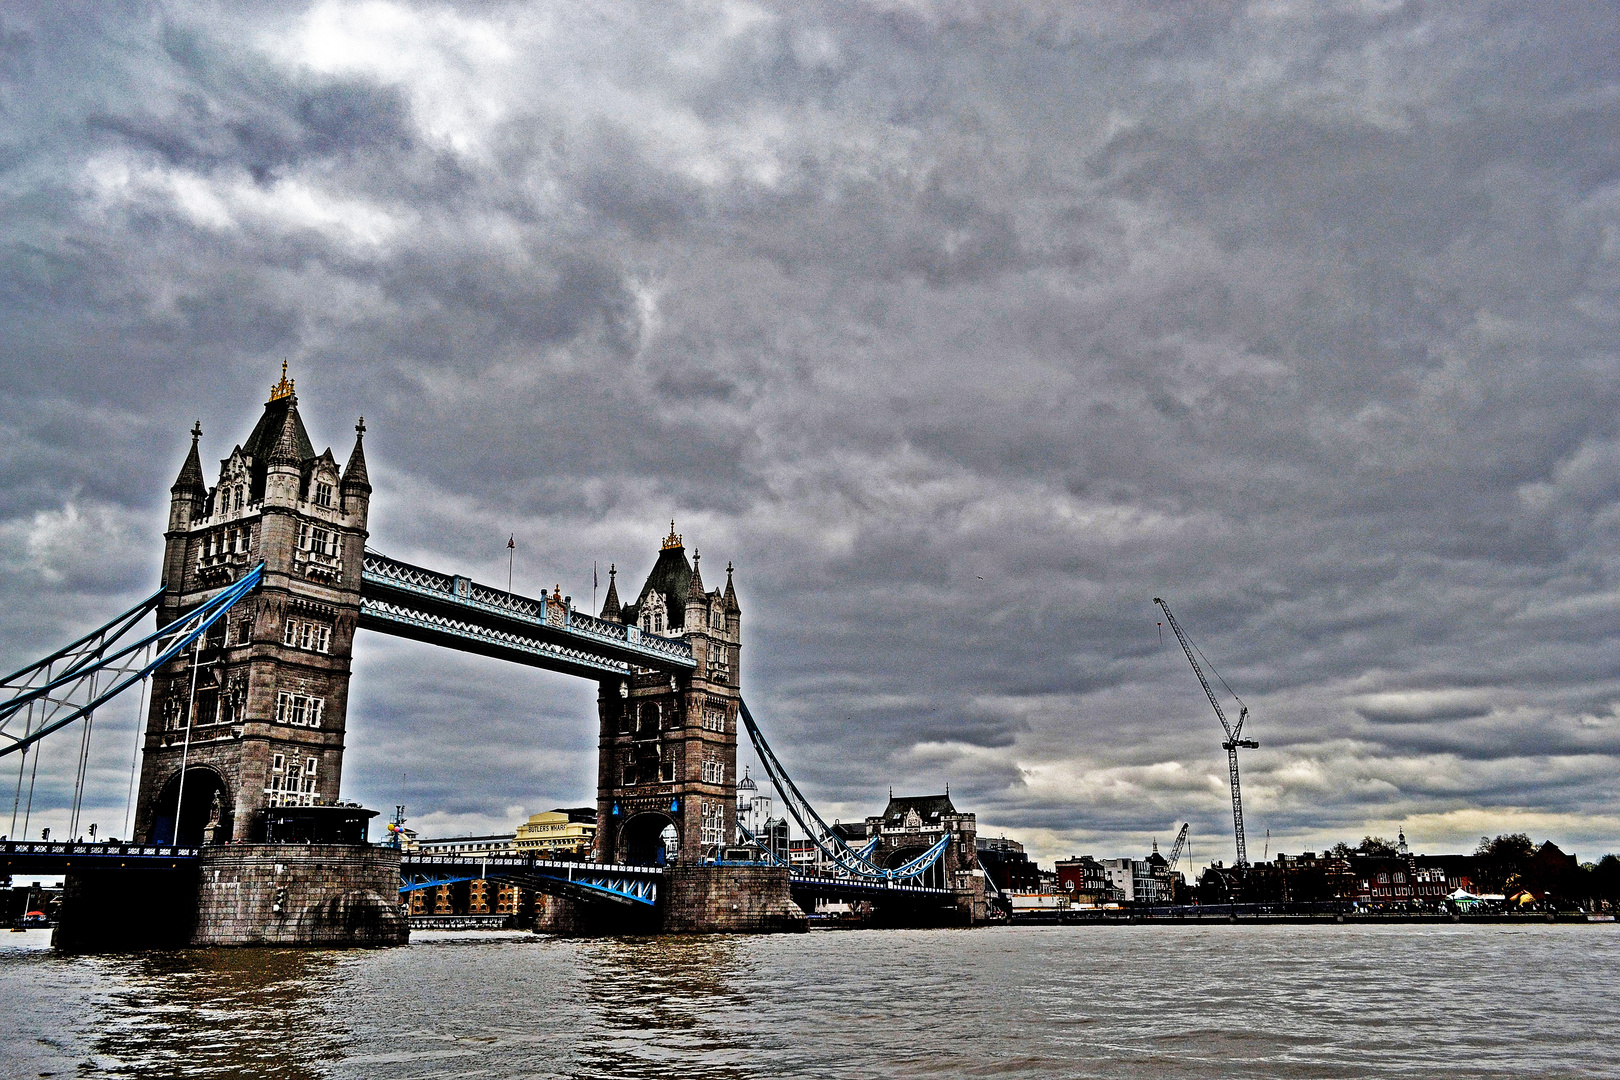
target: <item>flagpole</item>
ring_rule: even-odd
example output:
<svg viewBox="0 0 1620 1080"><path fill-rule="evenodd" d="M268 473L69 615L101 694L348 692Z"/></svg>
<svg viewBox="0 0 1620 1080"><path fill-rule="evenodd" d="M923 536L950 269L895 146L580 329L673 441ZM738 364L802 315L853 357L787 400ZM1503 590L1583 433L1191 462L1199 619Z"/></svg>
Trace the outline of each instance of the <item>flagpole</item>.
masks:
<svg viewBox="0 0 1620 1080"><path fill-rule="evenodd" d="M596 615L598 610L596 605L597 583L598 579L597 568L597 561L593 559L593 586L591 614Z"/></svg>
<svg viewBox="0 0 1620 1080"><path fill-rule="evenodd" d="M515 533L509 539L508 547L509 551L509 583L508 592L511 593L513 585L513 567L515 559Z"/></svg>

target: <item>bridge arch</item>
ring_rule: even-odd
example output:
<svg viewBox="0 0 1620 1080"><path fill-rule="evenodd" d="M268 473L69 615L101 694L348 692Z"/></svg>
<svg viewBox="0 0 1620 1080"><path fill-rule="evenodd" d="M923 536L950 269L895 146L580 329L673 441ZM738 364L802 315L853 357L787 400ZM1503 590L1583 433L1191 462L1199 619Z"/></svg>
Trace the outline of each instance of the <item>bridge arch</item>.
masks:
<svg viewBox="0 0 1620 1080"><path fill-rule="evenodd" d="M184 797L180 796L180 769L175 769L168 778L154 807L154 817L149 835L152 843L199 846L209 839L208 829L211 823L215 826L213 836L221 843L232 836L234 798L226 778L219 770L207 765L192 765L185 769ZM179 805L180 821L177 831L174 814Z"/></svg>
<svg viewBox="0 0 1620 1080"><path fill-rule="evenodd" d="M629 817L619 829L615 862L632 865L665 865L676 860L682 848L680 824L676 817L662 811L642 811Z"/></svg>

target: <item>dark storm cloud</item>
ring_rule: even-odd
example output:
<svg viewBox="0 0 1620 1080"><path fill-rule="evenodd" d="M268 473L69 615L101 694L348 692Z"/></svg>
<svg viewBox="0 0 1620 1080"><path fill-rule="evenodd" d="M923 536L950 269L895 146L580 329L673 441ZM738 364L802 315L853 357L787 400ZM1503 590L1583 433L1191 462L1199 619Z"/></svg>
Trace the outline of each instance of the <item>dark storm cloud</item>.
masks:
<svg viewBox="0 0 1620 1080"><path fill-rule="evenodd" d="M1521 827L1590 849L1618 847L1620 565L1620 353L1615 11L1605 6L1269 5L706 5L599 8L320 2L291 8L173 4L13 7L0 17L0 306L8 328L0 393L0 651L20 661L151 587L165 502L192 416L203 417L206 465L244 438L281 359L290 359L316 447L346 454L354 415L371 426L373 547L495 582L515 531L520 587L588 594L593 559L637 589L671 515L712 566L736 562L745 618L745 689L792 770L833 817L873 812L888 789L941 788L1043 854L1134 852L1189 819L1214 858L1231 827L1218 725L1151 599L1162 595L1252 711L1244 780L1252 826L1295 848L1396 827L1433 848ZM510 826L515 813L589 801L593 780L590 687L395 643L364 641L359 653L345 794L382 807L404 796L436 829ZM120 806L115 753L100 771L107 815Z"/></svg>

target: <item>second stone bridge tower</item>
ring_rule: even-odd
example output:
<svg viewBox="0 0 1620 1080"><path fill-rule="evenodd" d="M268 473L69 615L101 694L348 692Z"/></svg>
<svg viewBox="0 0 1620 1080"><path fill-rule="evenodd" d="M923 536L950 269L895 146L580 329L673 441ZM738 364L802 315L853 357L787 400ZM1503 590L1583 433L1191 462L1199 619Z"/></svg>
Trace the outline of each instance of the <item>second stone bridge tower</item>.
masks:
<svg viewBox="0 0 1620 1080"><path fill-rule="evenodd" d="M602 681L599 697L599 747L597 857L602 861L640 863L691 862L720 856L724 847L734 844L737 732L740 691L740 608L728 564L725 589L705 590L698 551L688 563L683 541L672 524L650 573L633 603L620 604L614 568L600 618L634 627L639 633L687 639L697 664L688 678L639 669L624 679Z"/></svg>

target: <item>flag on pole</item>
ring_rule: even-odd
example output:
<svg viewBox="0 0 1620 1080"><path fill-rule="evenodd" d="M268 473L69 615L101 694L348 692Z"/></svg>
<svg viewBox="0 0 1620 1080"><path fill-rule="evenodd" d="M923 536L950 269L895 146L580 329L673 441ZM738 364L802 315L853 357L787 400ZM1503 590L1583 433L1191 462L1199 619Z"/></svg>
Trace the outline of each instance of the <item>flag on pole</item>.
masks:
<svg viewBox="0 0 1620 1080"><path fill-rule="evenodd" d="M515 534L512 534L509 538L507 547L510 549L515 549Z"/></svg>

